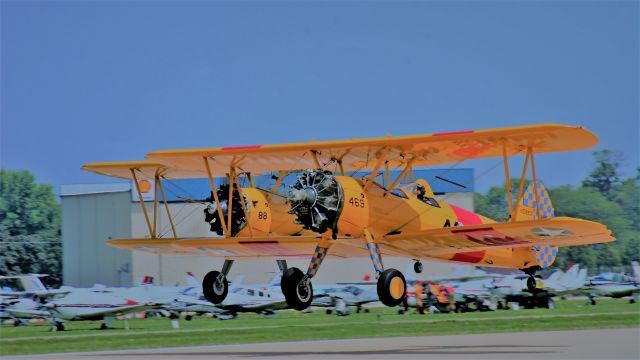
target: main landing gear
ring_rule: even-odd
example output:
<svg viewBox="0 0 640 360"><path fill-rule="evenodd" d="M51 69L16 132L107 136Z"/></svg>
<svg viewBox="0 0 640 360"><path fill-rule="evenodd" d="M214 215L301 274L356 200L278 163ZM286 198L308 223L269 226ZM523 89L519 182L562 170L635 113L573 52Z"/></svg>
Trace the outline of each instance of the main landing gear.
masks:
<svg viewBox="0 0 640 360"><path fill-rule="evenodd" d="M221 272L217 271L210 271L205 276L202 283L203 295L208 301L214 304L219 304L226 298L229 289L227 277L233 263L233 260L225 259Z"/></svg>
<svg viewBox="0 0 640 360"><path fill-rule="evenodd" d="M306 309L310 306L313 299L313 287L311 283L311 278L315 275L326 255L331 245L331 238L325 238L320 240L316 248L313 256L310 262L306 274L297 268L287 268L286 261L282 260L278 260L278 265L282 273L281 286L282 292L289 307L293 309L301 311Z"/></svg>
<svg viewBox="0 0 640 360"><path fill-rule="evenodd" d="M313 296L313 288L311 283L311 279L307 274L303 274L301 270L297 268L289 268L284 271L281 282L281 288L288 305L295 310L303 310L309 307L311 304Z"/></svg>
<svg viewBox="0 0 640 360"><path fill-rule="evenodd" d="M379 299L383 304L390 307L394 307L402 303L406 295L406 280L400 271L391 268L384 271L384 269L379 248L372 235L366 228L364 231L364 237L370 257L378 278L377 291Z"/></svg>

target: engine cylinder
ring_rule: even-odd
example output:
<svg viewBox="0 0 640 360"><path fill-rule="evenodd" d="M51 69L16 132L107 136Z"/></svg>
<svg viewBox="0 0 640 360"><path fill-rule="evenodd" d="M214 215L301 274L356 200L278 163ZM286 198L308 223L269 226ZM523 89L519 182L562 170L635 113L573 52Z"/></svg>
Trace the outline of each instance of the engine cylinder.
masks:
<svg viewBox="0 0 640 360"><path fill-rule="evenodd" d="M369 204L365 193L361 186L355 179L345 176L335 176L330 171L314 170L308 170L297 176L296 182L290 186L288 197L291 204L290 214L296 215L296 222L306 229L322 234L331 229L334 238L339 235L346 236L359 236L368 225L369 217Z"/></svg>

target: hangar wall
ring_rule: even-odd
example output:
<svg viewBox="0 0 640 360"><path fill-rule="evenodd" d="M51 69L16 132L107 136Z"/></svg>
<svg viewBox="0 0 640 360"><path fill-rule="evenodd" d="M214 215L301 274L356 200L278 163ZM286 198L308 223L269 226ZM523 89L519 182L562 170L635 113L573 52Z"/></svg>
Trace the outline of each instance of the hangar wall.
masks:
<svg viewBox="0 0 640 360"><path fill-rule="evenodd" d="M125 238L131 236L131 196L128 184L105 184L103 185L66 185L61 187L63 225L62 223L63 245L63 283L70 286L83 287L89 287L97 283L114 286L125 286L131 283L129 268L132 256L130 252L113 248L106 245L104 240L112 238Z"/></svg>

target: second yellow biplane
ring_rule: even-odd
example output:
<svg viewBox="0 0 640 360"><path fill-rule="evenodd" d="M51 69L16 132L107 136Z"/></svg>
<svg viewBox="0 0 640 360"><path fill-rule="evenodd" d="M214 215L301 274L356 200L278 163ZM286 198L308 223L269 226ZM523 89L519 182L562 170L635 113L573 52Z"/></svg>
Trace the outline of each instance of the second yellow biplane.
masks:
<svg viewBox="0 0 640 360"><path fill-rule="evenodd" d="M109 245L125 249L161 253L196 253L225 258L223 269L207 273L202 283L204 296L214 304L222 302L228 293L227 275L235 259L274 257L283 272L281 286L290 308L301 310L310 306L313 295L312 279L327 255L343 258L369 256L378 277L377 293L386 306L397 306L405 297L406 281L399 270L384 267L382 256L400 256L415 260L415 271L421 271L421 259L432 259L520 269L529 275L528 287L535 287L534 272L552 264L560 247L608 242L615 240L605 226L595 222L565 217L555 217L549 194L537 176L534 158L537 154L585 149L597 145L597 137L583 127L559 125L534 125L518 127L409 136L271 145L160 151L149 153L143 161L96 163L84 165L83 170L135 181L149 232L149 238L109 240ZM467 159L503 157L510 219L499 222L450 204L436 197L425 179L413 180L413 167L460 163ZM179 238L164 195L162 180L208 177L212 191L203 218L217 236L198 238ZM156 223L159 196L155 197L152 217L145 206L138 183L143 177L154 180L156 194L161 193L174 236L158 238ZM524 156L517 194L511 193L509 157ZM265 189L253 186L252 176L276 172L278 180L273 188ZM311 258L306 273L297 268L287 268L286 260L301 257ZM295 182L282 192L282 181L287 174L295 176ZM386 188L375 179L381 171L385 177ZM225 177L227 184L216 186L215 178ZM398 169L401 173L391 182L391 169ZM525 180L530 170L532 183L525 189ZM353 175L368 170L369 176L358 177Z"/></svg>

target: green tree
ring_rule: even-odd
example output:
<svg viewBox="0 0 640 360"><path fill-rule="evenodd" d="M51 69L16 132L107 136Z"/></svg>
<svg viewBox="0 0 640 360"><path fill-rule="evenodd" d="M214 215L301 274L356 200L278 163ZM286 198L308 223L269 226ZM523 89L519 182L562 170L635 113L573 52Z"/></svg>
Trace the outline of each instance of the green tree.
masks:
<svg viewBox="0 0 640 360"><path fill-rule="evenodd" d="M61 210L51 186L47 185L36 184L33 176L28 171L13 171L1 169L0 174L0 274L7 275L13 275L25 273L42 273L51 275L45 281L51 285L59 285L61 281L61 262L62 257L61 234Z"/></svg>
<svg viewBox="0 0 640 360"><path fill-rule="evenodd" d="M595 189L607 197L612 197L614 188L619 184L620 180L618 173L619 161L621 157L620 153L605 149L593 153L596 159L596 167L582 183L583 187L590 187Z"/></svg>
<svg viewBox="0 0 640 360"><path fill-rule="evenodd" d="M474 205L476 212L497 221L504 221L508 219L509 213L509 207L506 194L506 185L491 187L486 194L474 193ZM518 195L520 178L512 178L511 181L512 201L514 202ZM530 182L529 180L525 179L523 191L526 189Z"/></svg>

